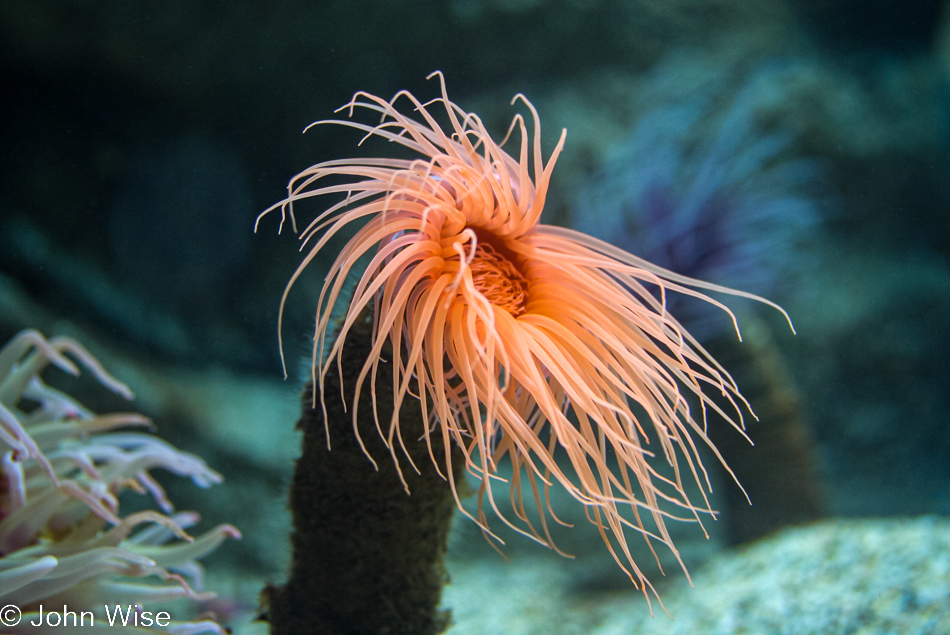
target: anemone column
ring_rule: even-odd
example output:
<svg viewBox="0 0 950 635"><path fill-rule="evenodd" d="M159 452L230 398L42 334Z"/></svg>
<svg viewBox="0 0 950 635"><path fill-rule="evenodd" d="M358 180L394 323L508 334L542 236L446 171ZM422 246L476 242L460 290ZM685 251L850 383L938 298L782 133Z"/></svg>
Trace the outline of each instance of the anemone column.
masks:
<svg viewBox="0 0 950 635"><path fill-rule="evenodd" d="M330 635L384 634L425 635L443 632L451 622L449 612L437 610L445 577L444 561L451 518L455 504L449 485L436 471L422 438L424 424L417 399L406 400L399 413L406 452L419 471L415 472L397 444L396 450L409 491L408 495L389 451L377 431L370 391L364 389L359 399L358 432L377 467L368 459L354 433L352 415L342 404L351 403L355 384L371 348L372 319L365 312L346 340L343 361L344 400L335 368L328 374L325 387L328 429L319 405L314 410L311 383L304 389L302 417L297 425L304 433L302 455L297 462L290 495L294 526L292 539L293 557L290 578L285 585L264 590L273 635L325 634ZM387 372L388 362L381 362L375 389L380 425L387 426L393 411L392 372ZM446 456L439 435L431 435L434 457ZM465 459L455 456L452 463L458 479Z"/></svg>

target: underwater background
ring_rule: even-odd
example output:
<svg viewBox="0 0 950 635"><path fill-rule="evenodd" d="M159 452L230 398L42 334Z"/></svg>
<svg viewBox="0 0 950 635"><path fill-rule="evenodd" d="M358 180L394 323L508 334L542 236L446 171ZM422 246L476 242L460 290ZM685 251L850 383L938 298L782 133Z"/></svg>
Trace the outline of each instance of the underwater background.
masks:
<svg viewBox="0 0 950 635"><path fill-rule="evenodd" d="M335 126L300 132L363 90L388 98L403 88L424 99L438 96L430 72L443 71L452 101L481 116L497 139L507 131L513 94L525 94L540 112L545 156L568 129L542 221L591 233L675 272L764 295L789 311L797 333L772 309L729 297L746 341L739 345L730 320L680 298L670 309L733 374L760 419L747 428L755 448L734 435L710 432L752 499L752 507L725 472L712 470L717 520L674 527L693 587L675 565L650 575L672 619L632 587L569 496L554 502L559 515L576 526L556 536L571 560L512 534L499 557L474 525L457 514L450 539L444 606L454 613L450 633L950 633L950 3L945 1L825 0L466 0L218 3L175 1L130 3L110 1L0 3L0 68L4 116L0 152L0 343L26 327L79 340L137 395L131 406L154 420L158 436L205 459L226 480L207 490L155 473L178 508L200 511L204 528L231 522L244 534L204 559L207 587L220 596L205 607L237 632L267 632L256 618L260 589L285 580L290 560L287 490L301 441L294 429L308 369L315 302L330 260L309 269L291 294L282 326L290 377L284 381L277 343L277 314L282 290L301 259L295 235L268 216L254 233L257 214L285 196L288 178L316 162L356 155L360 134ZM46 378L98 412L126 407L87 381L50 373ZM653 557L643 544L637 561L649 566Z"/></svg>

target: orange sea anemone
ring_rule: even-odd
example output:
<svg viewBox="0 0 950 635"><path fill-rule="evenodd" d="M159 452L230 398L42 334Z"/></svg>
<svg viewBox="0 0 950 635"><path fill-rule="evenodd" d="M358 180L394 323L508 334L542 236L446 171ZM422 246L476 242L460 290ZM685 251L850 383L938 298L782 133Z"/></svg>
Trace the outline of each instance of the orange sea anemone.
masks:
<svg viewBox="0 0 950 635"><path fill-rule="evenodd" d="M729 309L695 290L699 288L758 299L754 296L673 274L585 234L539 223L553 167L567 135L564 130L547 163L543 161L538 112L523 95L515 96L529 111L534 133L530 136L523 115L516 114L501 145L492 140L479 117L448 100L443 75L437 72L442 95L425 104L404 90L388 101L360 91L342 110L368 109L382 115L376 126L343 119L317 122L341 124L396 143L420 155L414 159L378 158L332 160L315 165L290 180L287 197L260 215L281 209L281 226L289 213L295 229L294 205L313 196L336 195L341 199L315 218L300 235L308 253L283 292L281 314L292 284L336 233L353 224L362 224L333 262L318 302L313 352L313 380L323 400L324 377L342 356L343 343L361 312L372 304L374 312L373 349L362 368L351 405L355 428L357 396L375 381L384 347L390 343L396 415L376 425L399 468L404 443L417 441L400 430L399 406L406 397L419 399L429 425L422 431L433 461L448 480L458 500L448 449L441 461L433 454L432 434L463 448L467 471L480 480L476 522L489 534L484 502L510 527L553 547L546 519L552 512L546 490L556 482L583 504L617 562L645 592L651 586L629 552L625 528L666 544L680 560L664 522L680 508L689 520L712 511L707 499L695 506L686 494L686 481L710 488L695 442L698 438L718 456L706 434L707 412L712 409L741 432L744 403L732 378L665 309L668 290L698 297L722 308L736 322ZM499 511L490 483L505 457L514 468L509 488L514 520ZM358 280L340 321L330 318L352 272ZM538 508L538 523L533 524L524 508L523 478ZM516 131L521 139L516 159L501 148ZM650 458L661 453L670 469L651 467ZM412 107L408 114L397 106L401 101Z"/></svg>

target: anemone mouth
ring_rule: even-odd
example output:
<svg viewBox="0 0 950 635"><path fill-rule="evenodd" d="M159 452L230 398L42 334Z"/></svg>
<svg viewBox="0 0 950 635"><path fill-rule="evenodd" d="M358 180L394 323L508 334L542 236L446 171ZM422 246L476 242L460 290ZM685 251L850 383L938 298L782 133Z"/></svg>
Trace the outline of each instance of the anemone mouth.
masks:
<svg viewBox="0 0 950 635"><path fill-rule="evenodd" d="M470 226L465 228L474 233L476 246L468 266L474 288L493 305L504 310L516 318L525 312L530 287L529 282L523 271L524 258L509 246L505 238L490 230Z"/></svg>
<svg viewBox="0 0 950 635"><path fill-rule="evenodd" d="M528 282L512 261L504 257L489 243L480 243L469 266L474 287L493 305L506 311L516 318L524 313L528 294Z"/></svg>

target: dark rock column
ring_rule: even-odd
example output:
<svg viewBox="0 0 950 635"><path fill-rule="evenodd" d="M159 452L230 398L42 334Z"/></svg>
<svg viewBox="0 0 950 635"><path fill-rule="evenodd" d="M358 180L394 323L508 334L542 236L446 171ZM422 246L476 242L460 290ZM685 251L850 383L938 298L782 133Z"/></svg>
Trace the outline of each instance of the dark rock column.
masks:
<svg viewBox="0 0 950 635"><path fill-rule="evenodd" d="M328 373L325 389L331 449L327 449L327 437L320 405L312 409L312 387L309 383L303 395L303 413L298 425L304 434L302 455L297 462L290 494L294 522L292 570L287 584L265 589L266 613L274 635L324 634L331 635L424 635L442 633L450 624L450 613L437 610L446 576L444 561L450 524L455 505L448 482L437 473L422 437L424 423L418 401L408 397L400 413L400 424L407 451L421 473L417 475L397 444L397 454L411 494L405 491L390 454L377 432L368 383L363 387L359 405L358 431L378 467L378 472L358 444L352 425L352 414L341 401L338 375L335 369ZM352 328L344 348L343 377L347 405L351 400L356 380L371 347L372 319L368 317ZM380 363L376 390L379 420L386 431L393 409L392 372L388 362ZM443 474L444 448L438 433L431 440ZM459 479L464 463L458 448L453 447L453 469ZM386 350L382 359L392 359Z"/></svg>

